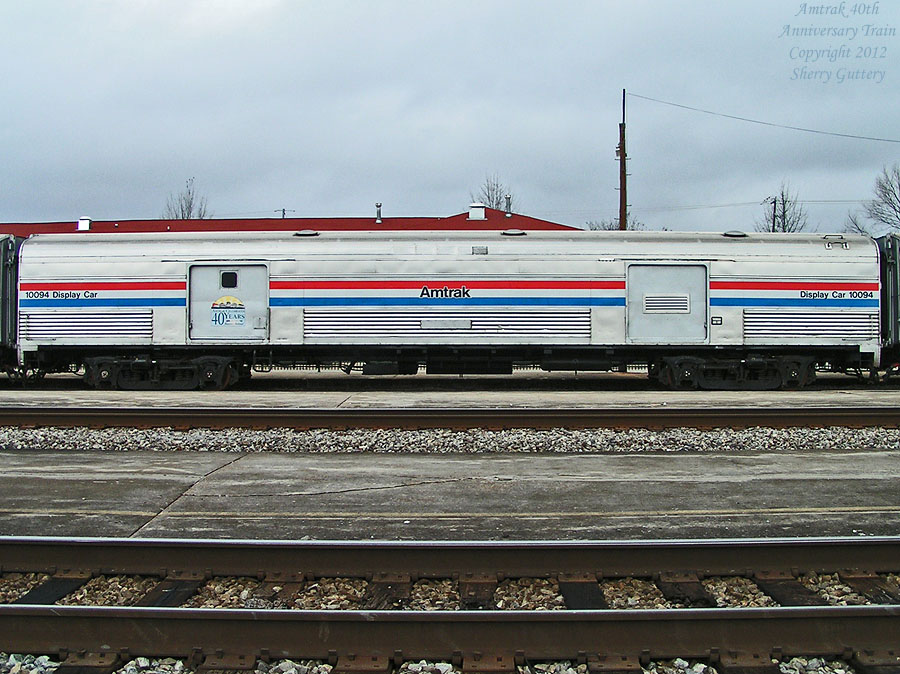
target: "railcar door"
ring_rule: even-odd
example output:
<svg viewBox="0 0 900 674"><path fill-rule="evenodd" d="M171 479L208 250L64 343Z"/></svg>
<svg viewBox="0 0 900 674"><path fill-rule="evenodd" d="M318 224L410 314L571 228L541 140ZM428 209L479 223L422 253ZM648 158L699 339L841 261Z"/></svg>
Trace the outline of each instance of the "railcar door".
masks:
<svg viewBox="0 0 900 674"><path fill-rule="evenodd" d="M265 340L268 336L268 273L266 265L237 265L215 264L191 266L189 272L189 337L193 340Z"/></svg>
<svg viewBox="0 0 900 674"><path fill-rule="evenodd" d="M633 343L678 344L703 342L707 339L708 287L706 266L700 265L633 264L628 267L627 282L627 340Z"/></svg>

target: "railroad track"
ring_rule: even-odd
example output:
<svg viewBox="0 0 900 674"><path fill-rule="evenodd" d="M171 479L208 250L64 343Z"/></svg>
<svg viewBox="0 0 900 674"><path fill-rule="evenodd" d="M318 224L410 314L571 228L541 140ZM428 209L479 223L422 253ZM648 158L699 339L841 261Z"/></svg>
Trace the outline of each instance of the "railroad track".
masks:
<svg viewBox="0 0 900 674"><path fill-rule="evenodd" d="M729 428L768 427L778 428L843 426L848 427L900 427L900 407L799 407L705 408L701 407L611 408L273 408L76 407L59 407L7 406L0 409L0 426L41 427L173 427L177 429L205 428L218 429L230 428L363 429L385 428L416 429L446 428L455 429L483 428L494 429L530 428L534 429L635 428L660 429L686 427L705 429L721 427Z"/></svg>
<svg viewBox="0 0 900 674"><path fill-rule="evenodd" d="M140 656L183 657L201 669L251 669L257 658L308 658L332 663L340 674L384 674L406 661L423 659L453 663L466 672L511 673L516 665L564 658L587 664L589 673L632 673L649 660L677 657L704 660L726 674L777 671L771 659L813 655L843 658L865 674L892 674L900 669L900 589L895 583L900 564L900 538L604 543L309 543L88 539L0 538L0 570L7 579L29 571L48 575L10 604L0 605L0 651L51 653L68 659L63 672L109 672L124 659ZM261 593L283 594L328 576L363 578L368 588L357 610L176 609L209 579L227 576L255 577ZM600 588L603 580L644 577L654 584L668 600L690 607L714 605L702 581L713 576L738 576L750 579L781 606L766 608L686 608L666 610L612 610ZM157 584L130 607L60 606L53 603L102 574L135 574L155 577ZM525 577L549 578L556 582L568 611L491 611L490 597L503 580ZM463 611L382 610L409 593L417 580L447 578L457 585ZM860 606L833 606L798 580L802 573L833 573L872 604Z"/></svg>

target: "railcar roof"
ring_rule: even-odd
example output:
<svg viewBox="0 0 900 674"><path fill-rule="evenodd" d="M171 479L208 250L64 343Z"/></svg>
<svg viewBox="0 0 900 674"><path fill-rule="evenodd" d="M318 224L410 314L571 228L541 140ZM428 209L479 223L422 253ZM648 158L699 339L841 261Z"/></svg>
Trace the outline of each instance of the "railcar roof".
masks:
<svg viewBox="0 0 900 674"><path fill-rule="evenodd" d="M24 242L20 251L23 260L109 260L154 259L168 262L320 259L325 260L402 257L459 259L484 255L483 259L545 259L652 260L768 259L819 261L858 261L877 264L878 254L876 243L868 237L848 234L785 234L751 233L741 235L706 232L614 232L596 231L504 233L495 231L461 232L322 232L297 236L286 232L95 234L37 234Z"/></svg>
<svg viewBox="0 0 900 674"><path fill-rule="evenodd" d="M426 242L452 242L457 243L502 241L506 242L551 241L563 242L606 241L610 243L711 243L727 242L734 244L752 243L782 245L806 245L830 240L863 243L873 242L869 237L851 234L798 233L794 234L741 232L613 231L522 231L518 230L498 231L461 231L457 232L439 231L320 231L306 230L299 232L230 232L124 233L37 234L28 238L29 242L79 244L115 243L119 244L201 242L219 243L292 242L314 243L319 242L401 242L405 243Z"/></svg>

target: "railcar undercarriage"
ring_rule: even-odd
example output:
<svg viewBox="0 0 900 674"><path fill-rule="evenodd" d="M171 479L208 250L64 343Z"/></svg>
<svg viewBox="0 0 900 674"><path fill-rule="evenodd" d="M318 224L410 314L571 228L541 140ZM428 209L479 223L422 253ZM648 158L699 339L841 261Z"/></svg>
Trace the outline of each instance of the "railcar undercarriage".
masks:
<svg viewBox="0 0 900 674"><path fill-rule="evenodd" d="M335 369L367 375L416 375L423 367L426 374L511 374L515 368L531 367L547 371L588 372L625 371L629 365L646 366L649 378L671 389L768 390L782 388L802 388L815 381L817 368L854 375L874 372L871 356L853 350L806 353L697 351L685 354L676 351L617 348L578 349L567 348L363 348L355 347L344 349L219 349L211 353L198 350L96 353L45 351L35 352L25 368L17 369L23 381L38 379L48 372L73 372L82 374L86 384L96 388L136 390L218 390L248 381L253 371L264 372L276 368Z"/></svg>

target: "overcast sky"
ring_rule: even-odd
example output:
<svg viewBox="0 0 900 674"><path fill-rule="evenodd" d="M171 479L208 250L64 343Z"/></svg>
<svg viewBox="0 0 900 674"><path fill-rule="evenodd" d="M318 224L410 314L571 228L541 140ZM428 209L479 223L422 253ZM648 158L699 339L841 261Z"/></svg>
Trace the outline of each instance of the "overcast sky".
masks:
<svg viewBox="0 0 900 674"><path fill-rule="evenodd" d="M615 160L622 91L733 116L837 133L900 140L900 1L824 5L780 0L682 2L452 1L149 0L36 0L0 3L0 222L160 217L167 197L192 176L216 217L265 217L284 207L297 216L374 216L374 202L383 201L384 215L449 215L464 211L486 175L496 173L511 188L520 212L573 225L618 216L618 166ZM629 96L627 100L628 194L634 216L652 228L720 230L751 229L764 212L761 203L786 180L807 206L811 225L822 231L839 231L855 201L869 198L881 167L900 161L900 144L807 133L715 116Z"/></svg>

